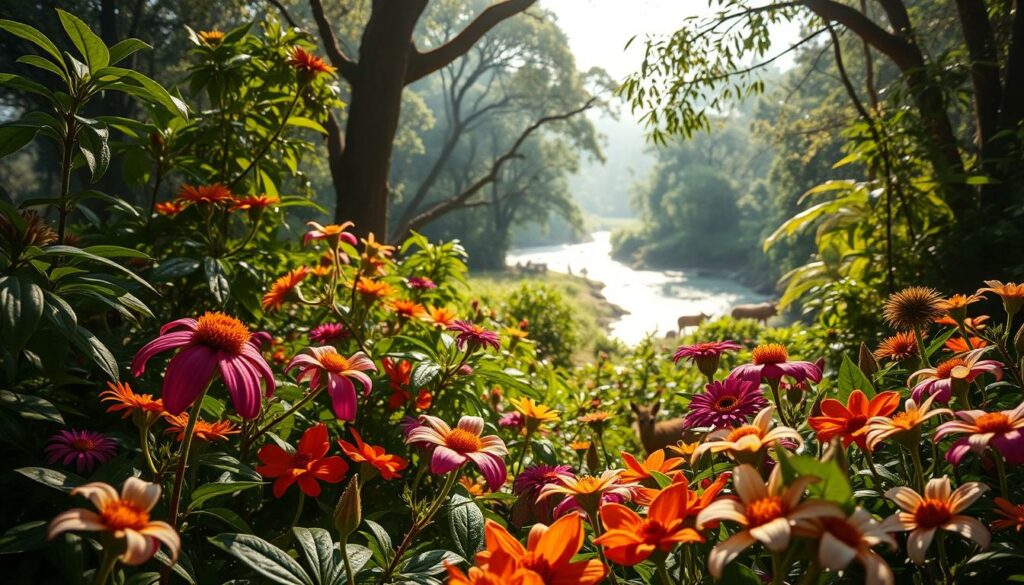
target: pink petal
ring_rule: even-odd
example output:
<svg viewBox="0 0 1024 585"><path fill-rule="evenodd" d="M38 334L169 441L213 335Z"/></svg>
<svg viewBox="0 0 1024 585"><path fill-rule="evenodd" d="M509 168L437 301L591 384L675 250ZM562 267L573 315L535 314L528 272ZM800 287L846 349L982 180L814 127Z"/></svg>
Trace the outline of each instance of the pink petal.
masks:
<svg viewBox="0 0 1024 585"><path fill-rule="evenodd" d="M504 462L500 457L487 453L472 452L465 455L477 465L486 480L490 491L497 492L507 479L507 470Z"/></svg>
<svg viewBox="0 0 1024 585"><path fill-rule="evenodd" d="M138 507L146 511L151 510L159 500L161 493L161 485L147 482L135 477L130 477L126 481L122 488L121 499L132 502Z"/></svg>
<svg viewBox="0 0 1024 585"><path fill-rule="evenodd" d="M372 381L369 376L360 371L350 370L345 372L345 376L356 379L363 385L364 391L363 395L365 396L369 394L372 389Z"/></svg>
<svg viewBox="0 0 1024 585"><path fill-rule="evenodd" d="M338 419L347 421L351 421L355 419L357 406L357 398L354 386L351 381L342 376L333 375L329 375L328 392L332 400L332 405L334 412Z"/></svg>
<svg viewBox="0 0 1024 585"><path fill-rule="evenodd" d="M50 523L48 531L48 539L52 539L64 532L71 531L101 531L107 529L99 515L94 512L79 508L75 508L62 513L55 517Z"/></svg>
<svg viewBox="0 0 1024 585"><path fill-rule="evenodd" d="M184 349L171 359L167 367L162 388L163 403L166 411L174 415L179 414L188 408L199 396L215 374L217 366L216 355L214 351L204 346L195 345Z"/></svg>
<svg viewBox="0 0 1024 585"><path fill-rule="evenodd" d="M124 564L132 566L141 564L149 560L155 554L159 545L155 538L145 536L133 529L124 530L126 546L125 550L120 558Z"/></svg>
<svg viewBox="0 0 1024 585"><path fill-rule="evenodd" d="M431 472L437 475L445 474L462 466L467 460L467 456L461 454L443 445L439 445L434 451L431 460Z"/></svg>
<svg viewBox="0 0 1024 585"><path fill-rule="evenodd" d="M246 344L243 348L241 353L248 363L250 367L256 371L258 375L264 379L266 386L266 396L271 397L276 389L276 382L272 371L266 361L258 350L250 344ZM259 384L258 379L256 384Z"/></svg>
<svg viewBox="0 0 1024 585"><path fill-rule="evenodd" d="M459 421L457 427L461 429L469 432L475 435L480 436L484 428L484 422L481 417L471 416L462 416Z"/></svg>
<svg viewBox="0 0 1024 585"><path fill-rule="evenodd" d="M261 397L259 381L259 375L245 358L238 356L232 356L223 352L218 352L219 363L221 375L231 397L235 409L243 419L253 419L259 415L261 403Z"/></svg>
<svg viewBox="0 0 1024 585"><path fill-rule="evenodd" d="M133 375L137 377L143 374L145 370L145 366L149 359L158 353L171 349L187 345L191 342L193 335L192 331L184 331L162 335L151 341L142 347L136 354L133 359L131 367Z"/></svg>
<svg viewBox="0 0 1024 585"><path fill-rule="evenodd" d="M406 443L410 444L422 442L429 443L435 445L445 445L445 439L435 430L425 426L420 426L410 430L406 439Z"/></svg>
<svg viewBox="0 0 1024 585"><path fill-rule="evenodd" d="M182 318L170 322L162 326L160 330L160 335L162 336L175 329L185 329L188 331L195 331L198 321L193 318Z"/></svg>

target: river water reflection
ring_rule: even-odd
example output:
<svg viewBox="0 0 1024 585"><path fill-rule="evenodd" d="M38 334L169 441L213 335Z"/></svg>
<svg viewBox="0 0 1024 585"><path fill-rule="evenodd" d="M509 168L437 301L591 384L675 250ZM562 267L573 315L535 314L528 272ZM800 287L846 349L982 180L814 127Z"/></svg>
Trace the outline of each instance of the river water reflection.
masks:
<svg viewBox="0 0 1024 585"><path fill-rule="evenodd" d="M651 331L662 336L666 331L675 331L678 316L705 313L717 317L728 313L735 304L764 301L766 297L733 280L681 271L637 270L611 258L610 231L593 232L591 241L577 244L512 249L505 260L510 265L529 262L546 264L550 270L580 275L585 269L587 278L604 283L603 295L627 313L610 325L610 335L628 344L635 344Z"/></svg>

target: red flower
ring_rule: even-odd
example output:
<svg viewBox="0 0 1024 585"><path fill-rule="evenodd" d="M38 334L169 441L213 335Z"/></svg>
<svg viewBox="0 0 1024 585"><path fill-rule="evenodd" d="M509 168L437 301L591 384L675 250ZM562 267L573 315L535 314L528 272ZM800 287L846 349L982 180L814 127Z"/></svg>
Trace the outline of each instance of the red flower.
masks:
<svg viewBox="0 0 1024 585"><path fill-rule="evenodd" d="M319 496L321 491L319 481L330 483L339 483L348 470L348 464L339 456L325 457L330 447L325 424L321 423L311 427L304 432L294 453L289 452L275 444L269 443L263 446L258 453L258 458L264 464L257 467L256 471L266 478L276 478L273 488L274 497L281 498L289 487L297 481L300 488L304 494L313 497Z"/></svg>
<svg viewBox="0 0 1024 585"><path fill-rule="evenodd" d="M368 465L380 473L383 479L388 480L401 477L399 472L408 466L408 461L396 455L386 453L384 447L366 444L355 429L350 429L356 442L355 446L339 438L338 443L345 454L354 462L365 464L364 469Z"/></svg>
<svg viewBox="0 0 1024 585"><path fill-rule="evenodd" d="M232 204L235 200L229 188L220 183L216 183L211 185L195 186L187 184L183 184L179 190L177 197L180 202L184 202L202 204L215 204L219 203Z"/></svg>
<svg viewBox="0 0 1024 585"><path fill-rule="evenodd" d="M862 451L866 450L867 432L866 422L874 416L890 416L899 406L900 396L898 392L890 391L879 393L869 400L861 390L854 390L849 396L845 406L837 400L829 398L822 401L821 406L822 416L809 417L808 422L822 443L830 441L835 437L840 437L845 448L855 442Z"/></svg>
<svg viewBox="0 0 1024 585"><path fill-rule="evenodd" d="M327 64L320 58L297 46L292 48L287 59L287 63L301 72L316 76L323 73L332 74L336 71L336 68Z"/></svg>

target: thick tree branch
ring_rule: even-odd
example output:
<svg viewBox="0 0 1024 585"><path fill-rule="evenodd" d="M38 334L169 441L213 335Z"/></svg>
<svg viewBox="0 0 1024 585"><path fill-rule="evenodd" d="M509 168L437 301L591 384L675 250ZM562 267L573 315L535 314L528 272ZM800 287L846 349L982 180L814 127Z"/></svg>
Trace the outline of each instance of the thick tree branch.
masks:
<svg viewBox="0 0 1024 585"><path fill-rule="evenodd" d="M351 83L356 73L357 64L348 57L342 50L325 15L321 0L309 0L311 11L316 22L321 40L328 58L342 77Z"/></svg>
<svg viewBox="0 0 1024 585"><path fill-rule="evenodd" d="M597 97L593 97L580 107L565 113L543 117L539 119L524 130L510 148L498 158L494 160L488 173L473 183L459 194L439 202L413 218L407 225L400 226L396 233L399 239L403 238L408 231L420 229L424 225L456 209L465 207L469 200L486 186L496 181L503 166L508 162L521 156L518 152L527 139L536 131L548 123L567 120L591 108L597 102Z"/></svg>
<svg viewBox="0 0 1024 585"><path fill-rule="evenodd" d="M266 0L278 10L291 27L296 28L301 28L294 19L291 15L288 10L280 0Z"/></svg>
<svg viewBox="0 0 1024 585"><path fill-rule="evenodd" d="M818 16L826 21L835 22L845 27L879 51L891 58L900 69L905 72L909 70L922 67L924 63L919 51L915 50L906 40L885 30L856 9L832 0L804 0L803 4Z"/></svg>
<svg viewBox="0 0 1024 585"><path fill-rule="evenodd" d="M536 2L536 0L504 0L488 7L457 35L442 46L424 53L416 52L411 59L405 82L411 83L428 75L444 67L469 51L478 40L499 23L525 10ZM318 4L320 0L310 0Z"/></svg>
<svg viewBox="0 0 1024 585"><path fill-rule="evenodd" d="M986 144L992 139L996 131L1002 92L996 43L984 0L957 0L956 3L963 33L969 56L972 82L975 92L975 119L978 144L984 149Z"/></svg>

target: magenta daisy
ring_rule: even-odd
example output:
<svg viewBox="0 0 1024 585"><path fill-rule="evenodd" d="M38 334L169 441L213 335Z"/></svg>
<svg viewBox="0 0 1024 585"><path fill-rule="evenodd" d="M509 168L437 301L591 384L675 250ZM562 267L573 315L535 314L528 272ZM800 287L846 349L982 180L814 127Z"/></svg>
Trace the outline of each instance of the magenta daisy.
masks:
<svg viewBox="0 0 1024 585"><path fill-rule="evenodd" d="M556 505L553 499L547 499L537 503L536 498L544 487L551 484L561 484L563 478L574 478L574 473L569 465L531 465L525 469L515 478L512 491L518 498L513 509L513 522L520 527L538 521L550 524L553 519Z"/></svg>
<svg viewBox="0 0 1024 585"><path fill-rule="evenodd" d="M116 455L117 445L115 440L100 433L89 430L71 430L61 430L49 438L44 450L47 462L51 464L61 464L65 466L73 466L79 474L90 473L99 465L109 461Z"/></svg>
<svg viewBox="0 0 1024 585"><path fill-rule="evenodd" d="M431 472L435 474L445 474L461 467L471 460L477 466L486 480L491 491L497 491L507 479L507 472L503 457L509 453L501 438L495 435L481 436L484 428L483 418L472 416L463 416L454 430L438 417L423 415L419 418L423 425L411 430L406 438L406 444L427 443L435 446L431 458Z"/></svg>
<svg viewBox="0 0 1024 585"><path fill-rule="evenodd" d="M775 343L756 346L752 353L752 363L739 366L730 373L729 377L742 379L757 383L764 381L776 382L785 377L791 378L797 383L808 379L816 383L820 382L822 375L821 368L813 363L805 361L790 361L788 353L784 346Z"/></svg>
<svg viewBox="0 0 1024 585"><path fill-rule="evenodd" d="M318 326L309 331L308 336L311 343L323 345L347 338L351 335L341 323L327 323Z"/></svg>
<svg viewBox="0 0 1024 585"><path fill-rule="evenodd" d="M738 343L731 341L719 341L715 342L708 342L678 347L673 357L673 361L677 363L684 358L695 364L704 375L711 378L718 369L721 356L725 353L742 349Z"/></svg>
<svg viewBox="0 0 1024 585"><path fill-rule="evenodd" d="M480 347L490 346L497 350L500 346L500 339L497 333L465 320L455 320L448 328L449 331L460 332L455 341L460 350L469 347L469 351L473 351Z"/></svg>
<svg viewBox="0 0 1024 585"><path fill-rule="evenodd" d="M272 396L276 386L272 371L260 352L261 345L272 340L267 332L252 333L239 319L217 312L208 312L197 319L187 318L179 319L166 324L160 329L160 335L139 350L132 361L132 373L137 377L142 375L147 361L156 354L170 349L181 348L168 362L162 386L162 397L165 410L172 414L179 414L193 404L215 376L219 373L231 397L236 410L242 418L251 419L259 415L261 404L260 379L265 382L267 397Z"/></svg>
<svg viewBox="0 0 1024 585"><path fill-rule="evenodd" d="M746 424L751 416L755 415L768 405L757 383L735 378L728 378L723 381L715 381L705 386L705 392L694 397L690 402L684 424L688 428L696 427L729 428Z"/></svg>
<svg viewBox="0 0 1024 585"><path fill-rule="evenodd" d="M378 371L372 360L360 351L348 358L341 355L331 346L309 347L294 358L286 368L286 372L296 368L300 369L296 381L300 383L308 380L311 391L326 387L331 398L333 410L340 420L351 421L355 419L357 404L357 394L352 379L362 384L365 396L372 390L372 381L365 371Z"/></svg>
<svg viewBox="0 0 1024 585"><path fill-rule="evenodd" d="M1008 462L1014 464L1024 463L1024 435L1021 431L1024 427L1024 402L1013 410L989 413L979 410L959 411L955 413L958 420L944 423L938 427L935 437L936 442L949 435L964 434L968 435L956 441L946 454L946 459L956 466L969 451L980 457L988 446L998 451Z"/></svg>
<svg viewBox="0 0 1024 585"><path fill-rule="evenodd" d="M429 278L421 276L415 276L407 279L407 285L410 289L419 290L436 289L437 285Z"/></svg>
<svg viewBox="0 0 1024 585"><path fill-rule="evenodd" d="M969 352L959 357L955 357L940 363L934 368L927 368L916 371L908 379L908 384L917 379L922 379L913 387L912 396L918 403L929 396L935 396L937 402L946 403L950 400L955 384L962 384L964 389L979 376L986 373L992 374L998 382L1003 376L1003 366L999 361L979 359L987 351L987 347Z"/></svg>

